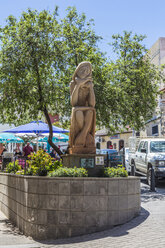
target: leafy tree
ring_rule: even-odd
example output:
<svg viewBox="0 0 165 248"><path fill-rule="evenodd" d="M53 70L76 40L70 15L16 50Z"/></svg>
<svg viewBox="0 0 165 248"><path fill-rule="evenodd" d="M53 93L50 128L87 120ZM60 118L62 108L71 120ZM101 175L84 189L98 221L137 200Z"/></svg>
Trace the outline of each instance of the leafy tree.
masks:
<svg viewBox="0 0 165 248"><path fill-rule="evenodd" d="M68 8L66 18L59 20L57 9L52 14L48 11L43 11L39 12L30 10L23 12L19 20L12 16L8 17L6 25L0 29L1 46L0 55L0 122L17 124L24 123L30 120L37 120L44 114L48 123L50 131L48 143L61 155L61 151L52 143L52 125L48 113L59 113L61 116L70 117L71 108L70 103L69 83L76 67L82 61L87 60L92 63L93 69L94 88L96 97L97 124L105 126L112 130L116 130L119 125L124 126L128 124L138 129L150 115L156 104L155 97L157 93L157 82L161 77L154 66L150 64L148 57L144 56L146 49L141 43L144 37L135 35L132 38L131 33L124 32L124 36L114 36L114 41L113 46L118 55L118 59L114 62L108 60L98 47L98 43L102 38L96 35L93 28L93 20L87 22L85 14L79 15L75 8Z"/></svg>
<svg viewBox="0 0 165 248"><path fill-rule="evenodd" d="M92 63L93 71L93 76L97 101L99 101L101 89L102 89L102 85L100 83L103 77L102 74L102 68L107 60L105 56L98 47L98 43L101 41L102 37L97 35L94 30L94 24L93 19L87 21L85 14L78 15L76 8L69 7L67 10L67 14L65 18L61 21L62 29L62 35L63 47L65 47L65 57L63 61L63 65L64 69L61 76L61 80L67 88L74 72L79 63L83 61L89 61ZM70 117L71 110L70 101L70 95L69 91L64 95L69 94L66 98L65 103L63 106L63 114Z"/></svg>
<svg viewBox="0 0 165 248"><path fill-rule="evenodd" d="M53 111L56 107L56 102L59 96L61 90L56 79L58 76L61 65L62 53L62 46L60 40L60 31L58 23L56 19L57 13L56 10L52 16L46 11L39 12L28 10L28 12L24 12L18 22L13 16L9 16L5 27L1 29L1 39L2 45L0 57L1 61L1 71L0 75L1 85L1 98L0 105L2 110L0 116L1 121L15 124L32 119L38 119L39 114L43 112L48 122L50 130L50 137L49 142L53 147L52 138L52 127L48 113L48 109L50 104ZM50 103L55 102L55 105Z"/></svg>
<svg viewBox="0 0 165 248"><path fill-rule="evenodd" d="M53 14L45 10L40 12L30 10L23 12L19 21L13 16L8 17L6 26L0 30L1 43L0 60L0 105L1 109L0 116L0 121L8 123L18 124L32 120L37 120L44 114L48 123L50 131L48 143L61 155L61 151L52 143L52 125L48 113L59 113L64 116L70 116L69 89L69 83L76 66L83 60L95 61L95 68L102 64L103 54L99 52L96 44L100 37L96 36L91 27L92 24L86 22L86 18L84 14L79 16L75 8L68 8L66 17L62 20L58 20L57 8Z"/></svg>
<svg viewBox="0 0 165 248"><path fill-rule="evenodd" d="M106 116L108 116L108 112L111 117L111 121L113 130L116 130L120 127L125 127L128 125L135 128L137 130L144 126L145 122L152 117L154 111L157 104L157 97L159 93L159 87L160 80L164 80L164 78L161 69L152 64L151 63L148 51L142 43L145 37L142 35L132 34L132 32L127 32L125 31L123 35L113 35L113 41L112 43L113 49L117 56L116 61L112 61L103 68L106 70L107 79L109 78L107 85L107 89L106 93L103 93L103 99L105 106L104 111L106 112ZM109 121L103 117L103 118L105 125Z"/></svg>
<svg viewBox="0 0 165 248"><path fill-rule="evenodd" d="M94 89L96 97L96 117L97 125L101 126L104 125L109 128L112 119L109 113L112 111L113 113L113 104L108 105L107 103L109 100L109 94L107 94L107 87L111 87L109 80L109 66L108 61L105 55L98 47L98 43L101 42L102 38L101 36L97 36L94 31L94 23L92 18L87 23L85 14L79 15L78 14L75 8L68 7L68 13L62 21L62 33L63 39L65 46L66 51L65 58L65 66L66 70L61 81L66 82L66 86L71 80L71 78L77 65L81 62L86 60L92 62L93 74ZM70 109L71 111L70 103L66 101L66 105L64 106L63 113L70 116ZM112 110L110 110L111 105L112 105Z"/></svg>

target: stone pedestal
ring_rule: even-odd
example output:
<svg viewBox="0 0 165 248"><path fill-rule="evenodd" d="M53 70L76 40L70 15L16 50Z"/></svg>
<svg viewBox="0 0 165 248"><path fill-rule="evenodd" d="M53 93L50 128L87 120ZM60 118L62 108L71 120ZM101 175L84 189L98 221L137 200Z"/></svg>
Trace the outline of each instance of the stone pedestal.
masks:
<svg viewBox="0 0 165 248"><path fill-rule="evenodd" d="M63 164L65 167L69 167L73 168L76 167L80 168L84 168L88 170L88 175L91 176L101 176L104 166L104 155L100 154L65 154L67 155L62 155Z"/></svg>

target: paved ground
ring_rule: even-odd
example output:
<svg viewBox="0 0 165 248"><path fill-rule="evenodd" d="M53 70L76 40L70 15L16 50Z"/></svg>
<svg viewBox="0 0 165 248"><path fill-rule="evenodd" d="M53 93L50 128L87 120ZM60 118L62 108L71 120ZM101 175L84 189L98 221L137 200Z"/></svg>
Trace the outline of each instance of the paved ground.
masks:
<svg viewBox="0 0 165 248"><path fill-rule="evenodd" d="M59 240L39 243L20 234L17 229L13 228L9 221L5 217L1 212L0 214L0 248L39 248L44 247L51 248L55 247L56 248L114 248L165 248L165 183L160 184L156 192L149 192L149 189L147 185L142 183L142 210L140 216L134 219L130 222L125 224L106 231L63 240Z"/></svg>

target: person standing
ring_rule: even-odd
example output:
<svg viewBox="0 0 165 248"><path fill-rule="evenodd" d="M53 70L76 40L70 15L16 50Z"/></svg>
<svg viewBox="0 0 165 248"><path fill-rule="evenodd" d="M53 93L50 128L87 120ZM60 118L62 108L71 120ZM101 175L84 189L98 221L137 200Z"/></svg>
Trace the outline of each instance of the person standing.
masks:
<svg viewBox="0 0 165 248"><path fill-rule="evenodd" d="M14 155L17 156L22 156L22 153L19 147L18 146L15 150L15 151Z"/></svg>
<svg viewBox="0 0 165 248"><path fill-rule="evenodd" d="M5 146L4 144L3 146L1 155L5 155L3 153L7 151L6 147Z"/></svg>
<svg viewBox="0 0 165 248"><path fill-rule="evenodd" d="M27 142L27 144L23 149L23 155L27 157L29 155L33 152L33 148L31 147L29 142Z"/></svg>

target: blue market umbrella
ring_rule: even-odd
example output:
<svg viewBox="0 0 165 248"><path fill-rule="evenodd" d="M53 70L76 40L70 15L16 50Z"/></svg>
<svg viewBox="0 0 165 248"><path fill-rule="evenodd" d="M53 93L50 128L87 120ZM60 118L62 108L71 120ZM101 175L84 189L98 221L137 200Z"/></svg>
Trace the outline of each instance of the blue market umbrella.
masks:
<svg viewBox="0 0 165 248"><path fill-rule="evenodd" d="M0 133L0 143L23 143L24 142L20 137L16 137L13 133Z"/></svg>
<svg viewBox="0 0 165 248"><path fill-rule="evenodd" d="M49 128L48 124L45 123L41 121L33 121L27 124L18 126L19 127L12 128L8 130L7 130L3 132L18 133L35 133L37 136L37 140L38 140L38 136L44 133L49 133ZM69 131L65 129L54 126L53 127L53 133L68 133ZM37 148L38 146L38 141L37 142Z"/></svg>
<svg viewBox="0 0 165 248"><path fill-rule="evenodd" d="M48 124L45 123L41 121L33 121L27 124L18 126L19 127L12 128L8 130L7 130L3 132L18 133L34 133L38 135L44 133L49 133L49 129ZM53 127L53 133L68 133L69 131L65 129L54 126Z"/></svg>
<svg viewBox="0 0 165 248"><path fill-rule="evenodd" d="M69 136L65 134L61 133L60 134L56 134L54 137L56 140L56 142L62 141L60 142L65 142L69 141Z"/></svg>
<svg viewBox="0 0 165 248"><path fill-rule="evenodd" d="M61 141L62 142L67 142L69 140L69 136L64 134L60 134L59 132L59 134L54 136L52 139L52 140L54 143L57 142ZM38 140L38 142L48 142L48 137L47 136L45 137L40 137Z"/></svg>

